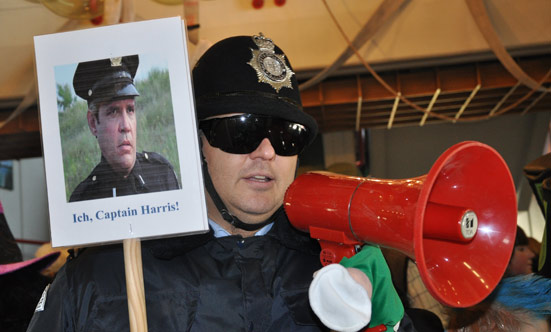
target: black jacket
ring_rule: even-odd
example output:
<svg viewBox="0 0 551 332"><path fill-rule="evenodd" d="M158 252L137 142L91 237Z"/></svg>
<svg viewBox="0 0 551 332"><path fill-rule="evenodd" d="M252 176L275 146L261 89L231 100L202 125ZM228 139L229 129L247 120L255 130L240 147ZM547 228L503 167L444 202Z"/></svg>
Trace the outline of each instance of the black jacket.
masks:
<svg viewBox="0 0 551 332"><path fill-rule="evenodd" d="M267 235L242 239L237 236L214 238L212 234L146 241L142 241L142 254L148 327L149 332L186 331L317 331L324 330L310 308L307 295L313 272L320 268L318 243L307 236L291 228L284 214L280 214L273 227ZM59 272L46 297L45 310L34 314L28 331L129 331L123 254L121 245L87 248L75 258L71 259Z"/></svg>
<svg viewBox="0 0 551 332"><path fill-rule="evenodd" d="M214 238L212 232L206 234L147 241L142 241L142 255L148 328L148 332L200 331L326 331L311 309L308 300L308 290L314 272L321 267L319 256L320 249L317 241L291 227L284 213L281 211L268 235L245 238L234 236ZM72 258L58 273L47 294L44 310L35 313L27 332L61 331L70 332L129 331L123 252L120 245L86 248L76 258ZM402 321L400 331L415 331L406 315Z"/></svg>
<svg viewBox="0 0 551 332"><path fill-rule="evenodd" d="M152 152L145 152L143 153L136 153L136 162L130 174L125 178L118 176L112 169L103 156L100 162L92 171L87 178L78 185L70 196L69 202L113 197L113 189L116 189L116 196L124 196L128 195L179 189L179 185L173 167L168 160L159 154Z"/></svg>

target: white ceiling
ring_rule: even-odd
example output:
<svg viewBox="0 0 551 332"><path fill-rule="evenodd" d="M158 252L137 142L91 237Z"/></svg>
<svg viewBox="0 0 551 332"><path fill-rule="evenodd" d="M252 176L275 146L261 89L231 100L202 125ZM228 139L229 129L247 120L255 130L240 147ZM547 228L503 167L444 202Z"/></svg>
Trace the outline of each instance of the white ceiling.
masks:
<svg viewBox="0 0 551 332"><path fill-rule="evenodd" d="M331 18L322 0L289 0L281 7L275 5L273 0L266 0L263 9L253 9L251 0L199 0L199 38L213 42L229 36L243 34L252 35L261 31L285 50L296 71L325 67L334 61L347 45ZM361 53L369 63L380 63L475 53L489 50L486 42L478 30L463 0L410 0L405 2L401 9L379 29L372 39L362 48ZM69 20L52 13L36 0L1 0L0 6L0 101L24 96L34 80L32 36L36 35L54 33L63 27ZM551 0L484 0L485 4L492 23L505 47L551 46ZM347 0L327 0L328 5L349 39L353 38L383 1ZM135 20L140 20L183 15L183 5L167 6L151 0L135 0ZM72 22L76 28L94 27L88 21ZM357 59L351 59L349 63L358 63ZM195 46L189 45L192 53Z"/></svg>

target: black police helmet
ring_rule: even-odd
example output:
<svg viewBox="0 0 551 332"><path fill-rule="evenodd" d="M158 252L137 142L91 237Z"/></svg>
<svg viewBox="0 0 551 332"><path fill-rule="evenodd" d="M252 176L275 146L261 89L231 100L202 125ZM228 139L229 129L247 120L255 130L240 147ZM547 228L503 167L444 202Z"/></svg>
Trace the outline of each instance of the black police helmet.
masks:
<svg viewBox="0 0 551 332"><path fill-rule="evenodd" d="M247 113L272 116L281 118L304 125L309 130L309 144L313 141L317 133L317 125L315 120L303 110L296 77L288 60L282 50L269 39L260 34L260 36L241 36L231 37L218 42L208 49L197 62L193 70L193 77L194 91L197 115L199 121L214 116L235 113Z"/></svg>
<svg viewBox="0 0 551 332"><path fill-rule="evenodd" d="M77 95L89 102L104 102L113 100L124 99L131 97L140 96L133 82L139 63L139 59L138 55L132 55L121 57L104 59L79 63L75 72L73 79L73 86Z"/></svg>

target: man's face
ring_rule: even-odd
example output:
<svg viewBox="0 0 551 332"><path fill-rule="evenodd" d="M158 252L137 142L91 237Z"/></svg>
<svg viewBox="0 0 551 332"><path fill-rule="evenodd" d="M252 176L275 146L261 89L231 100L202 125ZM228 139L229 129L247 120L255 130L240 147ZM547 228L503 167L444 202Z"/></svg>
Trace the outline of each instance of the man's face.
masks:
<svg viewBox="0 0 551 332"><path fill-rule="evenodd" d="M514 249L512 257L508 267L508 271L510 275L514 276L515 275L522 275L529 274L533 272L532 267L532 261L535 256L535 254L531 251L527 245L516 245Z"/></svg>
<svg viewBox="0 0 551 332"><path fill-rule="evenodd" d="M136 129L135 102L133 98L101 103L98 108L97 119L90 110L88 113L88 123L92 134L96 136L102 154L115 172L127 176L133 168L136 157Z"/></svg>
<svg viewBox="0 0 551 332"><path fill-rule="evenodd" d="M203 135L201 135L204 156L208 164L208 170L215 188L230 213L247 223L260 223L267 219L282 205L285 192L294 179L297 156L280 156L276 154L269 140L265 138L254 152L247 154L230 154L211 146ZM217 210L209 199L209 214Z"/></svg>

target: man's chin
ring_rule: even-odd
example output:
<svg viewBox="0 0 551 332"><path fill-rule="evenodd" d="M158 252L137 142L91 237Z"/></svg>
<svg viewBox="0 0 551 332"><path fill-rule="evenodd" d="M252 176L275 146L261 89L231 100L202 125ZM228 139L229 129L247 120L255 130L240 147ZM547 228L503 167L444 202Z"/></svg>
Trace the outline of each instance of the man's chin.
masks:
<svg viewBox="0 0 551 332"><path fill-rule="evenodd" d="M272 204L271 205L260 209L258 205L254 207L256 208L246 209L241 213L241 217L238 216L239 219L246 223L254 224L263 222L269 218L277 211L281 204L276 206Z"/></svg>
<svg viewBox="0 0 551 332"><path fill-rule="evenodd" d="M115 165L111 165L111 166L116 172L121 174L125 176L129 174L132 170L134 166L135 162L135 158L131 160L123 160Z"/></svg>

